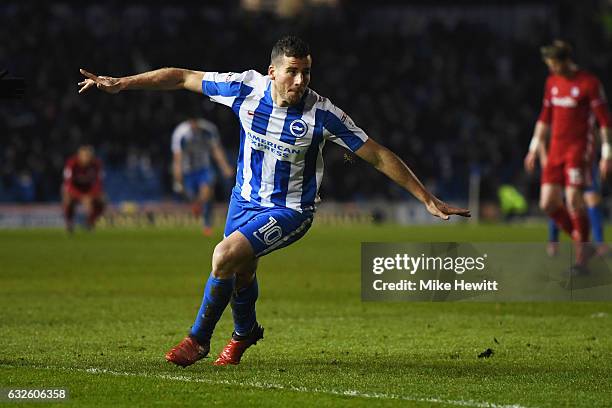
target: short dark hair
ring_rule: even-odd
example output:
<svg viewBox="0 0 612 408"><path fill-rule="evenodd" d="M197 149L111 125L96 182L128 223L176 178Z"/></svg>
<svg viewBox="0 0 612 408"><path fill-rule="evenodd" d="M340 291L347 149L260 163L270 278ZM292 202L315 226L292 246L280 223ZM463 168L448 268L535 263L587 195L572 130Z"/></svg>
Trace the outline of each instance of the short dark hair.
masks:
<svg viewBox="0 0 612 408"><path fill-rule="evenodd" d="M551 59L563 61L570 59L572 54L572 46L568 42L561 40L554 40L552 44L544 46L540 48L541 55L543 59Z"/></svg>
<svg viewBox="0 0 612 408"><path fill-rule="evenodd" d="M289 57L304 58L310 55L310 50L309 46L306 42L299 38L295 36L285 36L277 41L273 47L271 53L271 64L280 57L285 56Z"/></svg>

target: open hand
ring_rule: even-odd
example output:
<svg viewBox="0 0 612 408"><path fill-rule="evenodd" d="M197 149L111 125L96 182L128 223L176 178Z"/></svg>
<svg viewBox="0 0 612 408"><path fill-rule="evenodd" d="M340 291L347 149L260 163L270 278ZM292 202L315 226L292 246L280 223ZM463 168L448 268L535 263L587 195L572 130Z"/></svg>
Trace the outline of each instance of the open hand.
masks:
<svg viewBox="0 0 612 408"><path fill-rule="evenodd" d="M529 173L530 174L534 172L536 163L536 154L537 153L529 151L531 152L528 152L524 160L524 166L528 174Z"/></svg>
<svg viewBox="0 0 612 408"><path fill-rule="evenodd" d="M77 84L81 87L77 93L82 93L95 86L99 89L108 93L115 94L122 90L121 84L119 78L110 77L106 76L98 76L87 71L83 69L80 69L80 73L87 78Z"/></svg>
<svg viewBox="0 0 612 408"><path fill-rule="evenodd" d="M425 203L427 210L433 215L442 219L447 220L450 218L450 215L457 215L465 217L471 217L470 210L462 208L452 206L442 201L435 197L433 197Z"/></svg>

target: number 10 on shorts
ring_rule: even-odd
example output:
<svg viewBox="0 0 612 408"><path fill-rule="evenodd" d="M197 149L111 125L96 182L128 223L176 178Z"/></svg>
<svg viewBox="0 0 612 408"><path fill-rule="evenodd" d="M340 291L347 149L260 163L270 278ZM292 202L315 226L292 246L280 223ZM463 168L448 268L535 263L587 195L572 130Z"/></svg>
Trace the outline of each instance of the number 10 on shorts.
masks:
<svg viewBox="0 0 612 408"><path fill-rule="evenodd" d="M282 231L281 226L277 225L277 221L274 217L270 216L268 222L257 230L253 234L256 238L262 242L267 245L271 245L278 241L282 236Z"/></svg>

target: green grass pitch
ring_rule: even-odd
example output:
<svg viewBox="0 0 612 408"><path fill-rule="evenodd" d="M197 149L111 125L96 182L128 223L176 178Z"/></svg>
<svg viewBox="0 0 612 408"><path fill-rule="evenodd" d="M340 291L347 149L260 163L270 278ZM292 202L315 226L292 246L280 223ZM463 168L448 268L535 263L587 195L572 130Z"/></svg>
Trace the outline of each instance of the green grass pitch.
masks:
<svg viewBox="0 0 612 408"><path fill-rule="evenodd" d="M308 406L521 407L612 407L612 303L363 303L360 299L360 241L534 241L545 238L544 226L525 227L448 225L431 227L367 226L315 226L299 243L262 258L259 268L260 293L257 318L266 329L266 338L248 351L239 367L214 367L210 357L184 370L166 363L162 355L185 335L198 308L216 239L202 237L195 229L101 229L93 233L78 232L70 238L59 230L0 231L0 388L69 388L70 400L56 406L163 406ZM233 331L229 309L218 324L212 344L212 358L219 352ZM495 351L492 357L480 360L477 355L489 347Z"/></svg>

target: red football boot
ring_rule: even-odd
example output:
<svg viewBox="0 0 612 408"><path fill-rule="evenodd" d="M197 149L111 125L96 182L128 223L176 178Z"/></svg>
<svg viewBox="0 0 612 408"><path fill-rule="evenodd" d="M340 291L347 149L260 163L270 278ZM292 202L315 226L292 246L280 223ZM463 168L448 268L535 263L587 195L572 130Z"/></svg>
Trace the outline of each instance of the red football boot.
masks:
<svg viewBox="0 0 612 408"><path fill-rule="evenodd" d="M208 355L210 348L210 344L200 345L192 336L187 336L176 346L167 352L165 356L166 360L182 367L186 367L193 364Z"/></svg>
<svg viewBox="0 0 612 408"><path fill-rule="evenodd" d="M242 356L248 347L256 344L258 340L263 339L264 329L256 323L254 327L247 336L237 336L236 333L232 333L232 338L220 354L213 364L216 366L224 366L230 364L235 365L239 364Z"/></svg>

